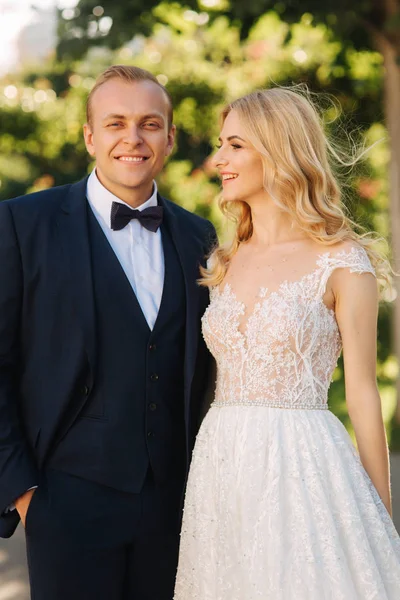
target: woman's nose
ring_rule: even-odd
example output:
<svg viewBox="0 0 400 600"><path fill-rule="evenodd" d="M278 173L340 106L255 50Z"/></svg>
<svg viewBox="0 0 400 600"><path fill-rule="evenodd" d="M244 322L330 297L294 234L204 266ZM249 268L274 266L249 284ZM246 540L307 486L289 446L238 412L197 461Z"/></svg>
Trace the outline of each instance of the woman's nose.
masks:
<svg viewBox="0 0 400 600"><path fill-rule="evenodd" d="M221 147L214 155L212 158L212 162L213 166L217 168L221 166L226 166L227 162L228 162L224 156L223 152Z"/></svg>

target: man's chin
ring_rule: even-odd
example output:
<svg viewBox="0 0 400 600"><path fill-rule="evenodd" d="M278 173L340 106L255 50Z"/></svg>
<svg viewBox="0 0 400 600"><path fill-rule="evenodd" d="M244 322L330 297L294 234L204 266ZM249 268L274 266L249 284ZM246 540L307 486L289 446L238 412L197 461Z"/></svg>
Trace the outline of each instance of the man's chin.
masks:
<svg viewBox="0 0 400 600"><path fill-rule="evenodd" d="M115 180L114 185L122 189L131 190L137 190L141 189L145 190L153 187L153 178L149 180L150 179L131 178L127 178L127 179L116 181Z"/></svg>

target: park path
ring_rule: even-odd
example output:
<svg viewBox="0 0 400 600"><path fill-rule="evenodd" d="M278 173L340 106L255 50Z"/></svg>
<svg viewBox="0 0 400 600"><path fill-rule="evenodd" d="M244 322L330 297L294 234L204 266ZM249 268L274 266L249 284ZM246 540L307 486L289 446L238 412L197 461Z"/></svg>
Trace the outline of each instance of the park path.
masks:
<svg viewBox="0 0 400 600"><path fill-rule="evenodd" d="M26 567L25 545L24 534L21 526L19 526L15 535L9 540L0 540L0 600L29 600L29 592ZM392 491L394 520L397 530L400 531L400 454L394 454L391 458L392 480Z"/></svg>

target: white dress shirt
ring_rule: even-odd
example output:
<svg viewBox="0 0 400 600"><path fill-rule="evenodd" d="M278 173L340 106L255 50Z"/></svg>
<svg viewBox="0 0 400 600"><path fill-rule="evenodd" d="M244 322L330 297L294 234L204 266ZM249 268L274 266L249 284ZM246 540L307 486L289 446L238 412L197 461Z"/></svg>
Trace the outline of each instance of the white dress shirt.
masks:
<svg viewBox="0 0 400 600"><path fill-rule="evenodd" d="M87 198L91 208L119 261L136 296L150 329L153 329L159 310L163 289L165 268L161 232L159 228L155 234L143 227L137 219L132 219L122 230L116 231L112 230L110 222L112 201L128 205L105 188L99 180L94 169L89 177L87 185ZM157 206L157 186L155 181L151 198L136 208L140 211L151 206Z"/></svg>

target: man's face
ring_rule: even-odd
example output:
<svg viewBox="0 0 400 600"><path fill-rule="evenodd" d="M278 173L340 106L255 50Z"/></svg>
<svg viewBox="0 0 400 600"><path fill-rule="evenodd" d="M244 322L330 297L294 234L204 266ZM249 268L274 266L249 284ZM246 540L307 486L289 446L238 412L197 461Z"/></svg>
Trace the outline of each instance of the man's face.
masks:
<svg viewBox="0 0 400 600"><path fill-rule="evenodd" d="M84 126L84 134L86 146L90 155L96 158L97 175L102 184L112 193L132 206L138 206L151 196L153 180L163 168L164 160L172 151L175 134L175 127L168 128L169 107L167 98L162 89L151 81L128 82L115 78L106 82L96 90L91 100L91 123Z"/></svg>

